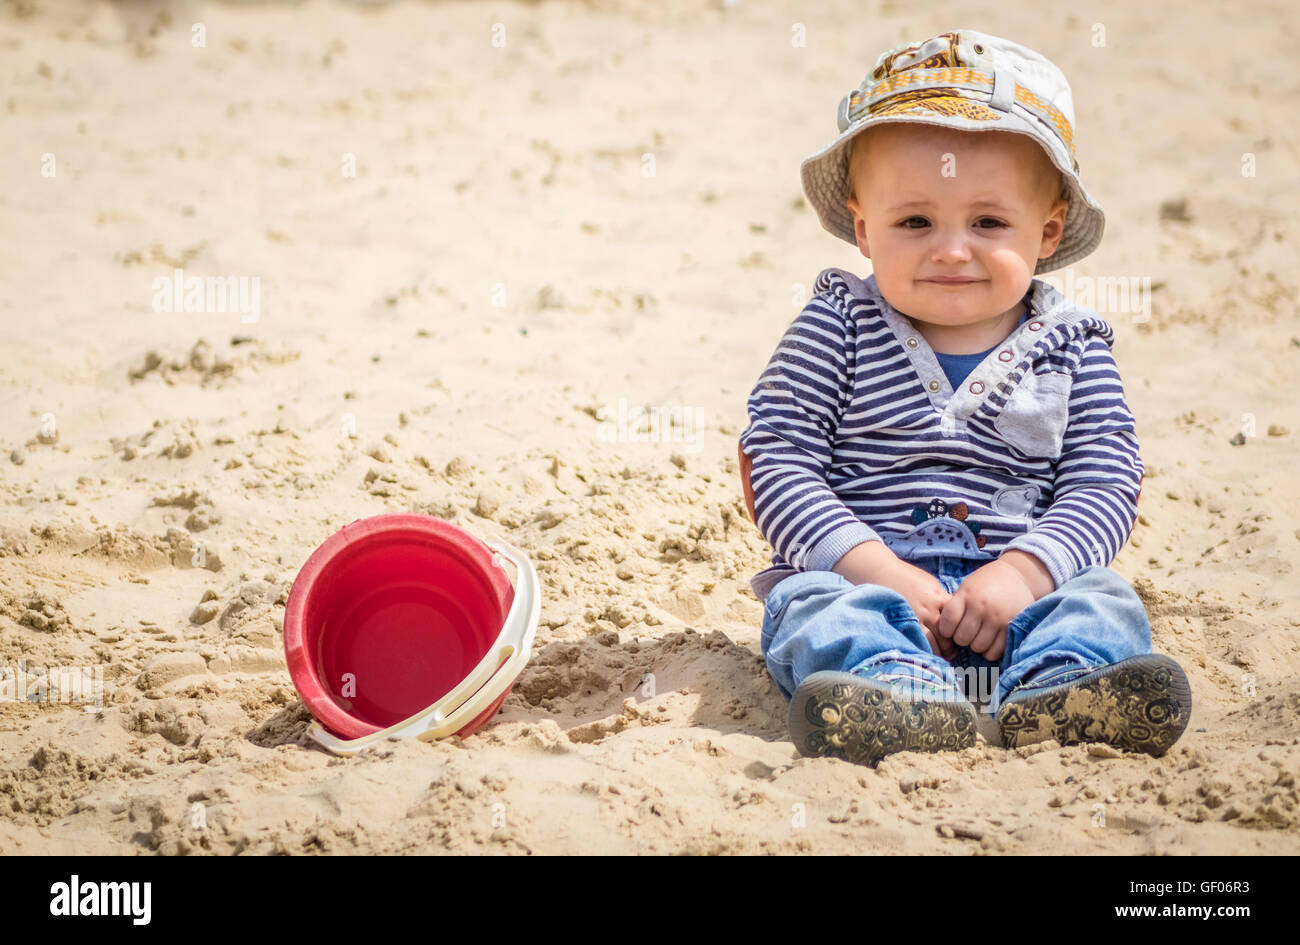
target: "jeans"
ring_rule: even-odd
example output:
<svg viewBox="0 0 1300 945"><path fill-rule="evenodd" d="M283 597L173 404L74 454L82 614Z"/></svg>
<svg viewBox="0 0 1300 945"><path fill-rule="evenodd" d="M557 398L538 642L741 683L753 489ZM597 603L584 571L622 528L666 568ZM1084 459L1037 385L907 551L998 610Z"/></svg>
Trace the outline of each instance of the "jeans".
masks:
<svg viewBox="0 0 1300 945"><path fill-rule="evenodd" d="M1139 596L1118 573L1105 566L1089 566L1020 612L1007 626L1004 653L996 664L965 647L958 647L951 662L931 651L921 624L902 594L871 583L856 585L833 571L803 571L781 580L766 597L760 647L770 673L788 702L803 679L816 671L908 670L919 677L962 681L981 680L980 702L988 702L987 711L993 713L1013 688L1033 674L1062 664L1091 669L1152 651L1149 618ZM910 562L934 575L945 590L952 594L966 577L986 561L938 555ZM967 684L968 698L976 699Z"/></svg>

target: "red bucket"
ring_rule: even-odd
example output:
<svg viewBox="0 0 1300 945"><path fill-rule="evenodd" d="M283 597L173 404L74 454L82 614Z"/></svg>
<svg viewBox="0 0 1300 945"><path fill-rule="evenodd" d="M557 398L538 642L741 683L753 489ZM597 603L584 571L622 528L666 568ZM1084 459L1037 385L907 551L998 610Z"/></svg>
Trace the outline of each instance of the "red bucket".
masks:
<svg viewBox="0 0 1300 945"><path fill-rule="evenodd" d="M286 658L293 684L318 724L311 734L325 746L345 754L391 735L426 737L473 734L497 712L527 659L537 624L536 574L525 555L503 542L486 543L447 521L419 514L390 514L354 521L326 540L306 561L293 583L283 620ZM507 557L516 565L518 587L512 585L503 563Z"/></svg>

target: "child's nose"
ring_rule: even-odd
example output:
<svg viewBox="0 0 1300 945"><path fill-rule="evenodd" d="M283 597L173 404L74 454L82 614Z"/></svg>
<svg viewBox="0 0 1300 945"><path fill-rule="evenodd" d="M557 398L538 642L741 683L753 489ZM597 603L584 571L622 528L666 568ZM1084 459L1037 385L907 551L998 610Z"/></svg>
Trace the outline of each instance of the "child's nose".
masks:
<svg viewBox="0 0 1300 945"><path fill-rule="evenodd" d="M937 263L949 263L965 261L970 258L970 252L965 232L960 231L936 231L931 258Z"/></svg>

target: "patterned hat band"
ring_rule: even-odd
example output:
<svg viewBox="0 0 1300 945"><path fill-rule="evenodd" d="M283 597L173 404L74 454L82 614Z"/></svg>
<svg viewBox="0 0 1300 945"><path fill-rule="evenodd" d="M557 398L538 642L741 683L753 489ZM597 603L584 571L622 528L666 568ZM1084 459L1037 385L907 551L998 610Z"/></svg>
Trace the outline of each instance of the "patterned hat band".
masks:
<svg viewBox="0 0 1300 945"><path fill-rule="evenodd" d="M973 120L998 121L1016 103L1054 130L1063 144L1077 172L1078 163L1073 144L1073 129L1063 113L1017 82L1010 70L1000 70L993 74L978 69L946 67L923 69L913 67L872 85L870 94L859 87L841 99L837 123L841 132L860 119L920 108L933 112Z"/></svg>

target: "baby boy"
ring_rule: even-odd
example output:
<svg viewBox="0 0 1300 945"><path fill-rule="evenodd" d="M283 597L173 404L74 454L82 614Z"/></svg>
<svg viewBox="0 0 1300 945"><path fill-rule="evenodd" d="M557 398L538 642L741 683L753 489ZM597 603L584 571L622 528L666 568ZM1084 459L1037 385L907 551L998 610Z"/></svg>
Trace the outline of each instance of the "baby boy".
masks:
<svg viewBox="0 0 1300 945"><path fill-rule="evenodd" d="M788 701L790 735L800 752L872 764L893 751L957 749L975 744L976 701L985 696L1008 748L1040 741L1098 742L1155 755L1165 753L1189 723L1192 694L1176 661L1151 652L1150 624L1141 599L1109 566L1133 529L1144 469L1112 349L1113 329L1095 313L1075 306L1035 275L1080 260L1101 241L1103 211L1083 188L1074 151L1072 102L1065 76L1043 56L1004 39L962 29L889 51L840 105L838 138L803 163L804 190L826 229L858 247L873 269L866 281L838 268L820 273L813 297L787 330L748 400L749 425L739 439L742 478L752 518L774 548L773 564L751 582L765 609L760 645L771 675Z"/></svg>

